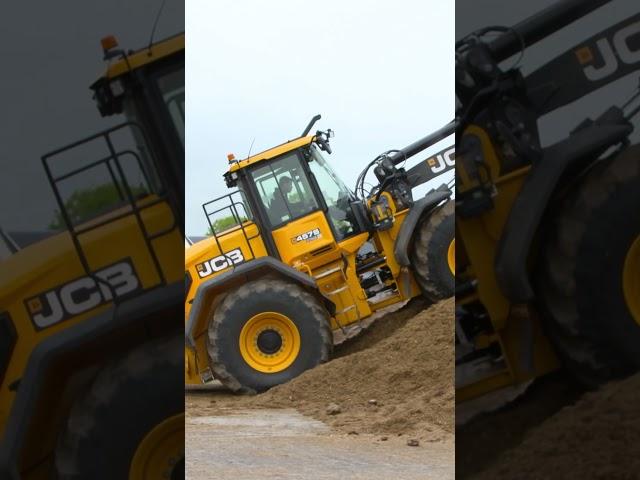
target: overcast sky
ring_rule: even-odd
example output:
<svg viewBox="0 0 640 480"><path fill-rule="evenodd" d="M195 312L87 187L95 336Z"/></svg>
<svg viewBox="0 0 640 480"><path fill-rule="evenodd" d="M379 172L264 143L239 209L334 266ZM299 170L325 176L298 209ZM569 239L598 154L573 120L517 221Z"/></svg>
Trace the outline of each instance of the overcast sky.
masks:
<svg viewBox="0 0 640 480"><path fill-rule="evenodd" d="M403 147L443 126L454 117L454 2L438 0L415 1L329 0L320 3L283 0L268 2L257 0L230 1L190 0L186 5L186 111L186 233L200 236L208 229L200 204L228 192L221 177L227 167L226 153L233 152L237 158L245 158L253 141L253 154L299 135L313 115L320 113L323 118L316 127L333 129L336 135L332 142L334 152L328 159L350 187L366 163L385 150ZM411 162L409 166L454 142L448 138Z"/></svg>

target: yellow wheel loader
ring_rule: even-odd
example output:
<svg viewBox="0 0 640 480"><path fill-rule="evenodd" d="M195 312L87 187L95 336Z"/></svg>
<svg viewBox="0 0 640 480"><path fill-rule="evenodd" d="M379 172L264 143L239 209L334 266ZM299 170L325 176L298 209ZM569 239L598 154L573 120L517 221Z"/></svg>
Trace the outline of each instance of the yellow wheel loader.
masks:
<svg viewBox="0 0 640 480"><path fill-rule="evenodd" d="M104 58L111 61L106 72L91 87L101 115L117 117L121 123L43 156L43 166L57 202L55 231L39 242L21 249L11 238L11 232L2 232L2 256L0 267L0 479L135 479L184 478L183 325L180 317L185 295L182 263L184 170L184 35L154 43L136 52L118 50L114 37L103 38Z"/></svg>
<svg viewBox="0 0 640 480"><path fill-rule="evenodd" d="M538 132L538 118L640 69L637 44L628 40L640 30L640 15L629 18L586 40L526 76L508 59L553 33L603 6L608 0L588 2L568 0L552 6L513 27L488 27L464 37L456 44L456 93L457 97L456 156L456 399L461 402L500 388L521 384L563 366L588 387L640 369L640 146L630 144L629 137L634 128L631 120L638 112L638 91L624 107L612 106L594 120L578 121L568 137L542 148ZM613 70L602 62L609 61L601 50L604 45L614 45L621 63Z"/></svg>
<svg viewBox="0 0 640 480"><path fill-rule="evenodd" d="M299 137L240 161L229 155L229 171L224 175L227 186L236 190L203 206L212 230L211 238L195 243L186 250L187 297L185 307L187 349L185 367L186 383L199 384L216 378L234 392L259 392L289 380L331 357L334 330L347 330L382 308L422 295L434 302L454 294L454 227L452 193L446 184L414 200L411 188L453 168L452 148L406 171L398 165L443 138L452 130L450 126L400 150L393 150L376 157L359 176L355 191L348 189L323 156L331 153L331 131L309 134L320 116L315 116ZM365 192L365 177L372 168L378 183Z"/></svg>

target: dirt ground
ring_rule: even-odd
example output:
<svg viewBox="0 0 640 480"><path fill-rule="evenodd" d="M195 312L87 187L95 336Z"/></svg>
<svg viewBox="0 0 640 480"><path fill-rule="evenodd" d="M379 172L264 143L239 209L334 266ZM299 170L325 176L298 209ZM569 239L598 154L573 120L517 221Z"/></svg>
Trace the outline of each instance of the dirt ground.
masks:
<svg viewBox="0 0 640 480"><path fill-rule="evenodd" d="M191 392L187 397L187 408L190 413L186 416L186 478L190 480L246 480L265 477L287 480L387 480L391 478L399 480L454 480L453 446L445 442L431 443L427 446L409 447L402 437L390 437L384 441L378 436L341 434L320 421L302 415L293 409L215 409L216 414L208 414L211 399L228 399L229 392Z"/></svg>
<svg viewBox="0 0 640 480"><path fill-rule="evenodd" d="M217 425L243 412L247 415L268 416L278 412L298 412L307 420L327 426L327 431L316 431L304 438L287 436L288 426L277 440L269 439L286 451L296 452L301 444L331 452L343 451L355 455L349 462L359 463L358 458L378 467L382 476L373 476L373 471L362 470L364 476L339 476L334 478L389 478L402 479L453 478L454 448L454 410L453 299L430 306L420 300L414 300L404 307L377 320L360 336L337 347L332 360L287 383L258 396L235 396L219 388L189 393L186 400L188 452L201 451L203 447L224 450L213 428L204 427L208 421ZM262 435L255 426L249 428L247 436ZM208 478L192 470L191 478ZM326 478L300 475L281 478ZM227 460L234 464L233 452L227 452ZM187 472L190 464L191 452L187 457ZM394 466L397 461L397 469L385 470Z"/></svg>
<svg viewBox="0 0 640 480"><path fill-rule="evenodd" d="M400 310L377 321L370 330L336 351L338 358L305 373L292 381L252 399L251 403L255 406L292 408L320 420L345 433L349 432L411 436L419 440L438 441L450 439L453 433L454 415L454 398L453 379L454 369L453 346L453 300L442 302L429 308L420 300L415 300ZM336 404L342 411L332 416L326 411L329 404Z"/></svg>
<svg viewBox="0 0 640 480"><path fill-rule="evenodd" d="M479 417L456 429L456 478L470 478L478 480L504 478L529 480L564 478L628 480L640 478L640 458L637 454L640 437L640 374L621 381L611 383L594 392L583 393L561 372L536 382L520 399L496 412Z"/></svg>

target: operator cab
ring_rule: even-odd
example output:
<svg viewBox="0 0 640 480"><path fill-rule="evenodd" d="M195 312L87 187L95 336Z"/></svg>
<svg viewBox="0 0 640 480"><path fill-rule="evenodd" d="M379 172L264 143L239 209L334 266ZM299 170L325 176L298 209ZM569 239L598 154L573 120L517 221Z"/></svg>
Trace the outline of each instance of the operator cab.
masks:
<svg viewBox="0 0 640 480"><path fill-rule="evenodd" d="M331 152L327 142L331 133L318 131L315 135L304 136L240 161L230 156L230 170L224 175L228 187L238 187L242 205L247 211L246 216L273 235L264 235L269 254L276 255L276 243L282 251L282 243L273 241L273 236L290 235L283 244L309 243L320 237L331 243L338 243L362 232L351 212L351 203L355 197L333 170L324 157L322 150ZM313 247L327 246L326 242L314 242Z"/></svg>
<svg viewBox="0 0 640 480"><path fill-rule="evenodd" d="M269 162L251 169L248 177L251 187L257 194L258 208L264 211L272 229L276 229L286 224L316 211L325 211L337 242L347 237L360 232L350 218L349 209L350 191L333 171L315 144L311 142L309 145L287 153Z"/></svg>

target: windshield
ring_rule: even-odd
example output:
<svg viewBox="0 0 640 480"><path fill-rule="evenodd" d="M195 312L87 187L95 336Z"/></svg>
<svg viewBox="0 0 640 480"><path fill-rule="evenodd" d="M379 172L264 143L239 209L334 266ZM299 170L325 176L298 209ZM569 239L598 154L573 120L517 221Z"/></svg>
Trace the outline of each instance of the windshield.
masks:
<svg viewBox="0 0 640 480"><path fill-rule="evenodd" d="M276 227L305 215L318 208L307 177L302 168L297 152L292 152L253 170L251 174L260 198L272 226Z"/></svg>
<svg viewBox="0 0 640 480"><path fill-rule="evenodd" d="M185 76L184 65L180 68L159 76L157 82L166 106L169 112L172 121L184 148L185 136Z"/></svg>
<svg viewBox="0 0 640 480"><path fill-rule="evenodd" d="M351 213L350 201L352 196L350 191L338 176L334 172L316 147L311 145L312 160L308 163L322 193L328 208L328 216L330 221L333 226L337 242L359 232L352 218Z"/></svg>

